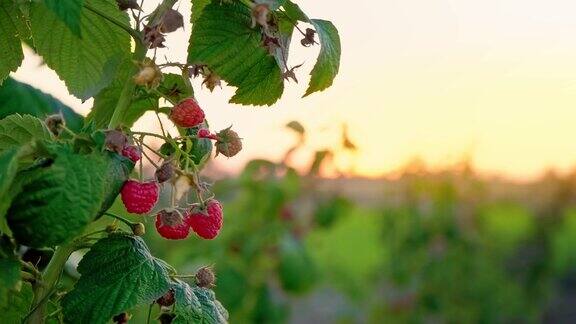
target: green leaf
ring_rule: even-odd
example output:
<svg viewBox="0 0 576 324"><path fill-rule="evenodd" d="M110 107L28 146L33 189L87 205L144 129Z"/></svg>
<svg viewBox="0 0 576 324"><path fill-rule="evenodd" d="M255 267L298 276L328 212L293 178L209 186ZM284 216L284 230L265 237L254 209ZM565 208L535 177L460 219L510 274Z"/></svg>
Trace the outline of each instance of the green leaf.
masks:
<svg viewBox="0 0 576 324"><path fill-rule="evenodd" d="M51 114L61 113L64 117L66 121L67 127L74 131L79 131L83 124L83 117L61 102L53 97L27 84L8 78L0 87L0 119L15 113L32 115L42 119Z"/></svg>
<svg viewBox="0 0 576 324"><path fill-rule="evenodd" d="M12 147L0 153L0 227L0 231L7 232L7 225L4 216L11 202L13 197L17 193L11 190L11 185L18 171L18 156L21 151L21 147Z"/></svg>
<svg viewBox="0 0 576 324"><path fill-rule="evenodd" d="M175 300L174 313L177 316L173 319L172 324L201 323L202 321L202 305L197 297L194 293L194 290L187 283L177 280L172 286L174 293Z"/></svg>
<svg viewBox="0 0 576 324"><path fill-rule="evenodd" d="M200 16L205 7L213 0L192 0L192 6L191 23L194 24Z"/></svg>
<svg viewBox="0 0 576 324"><path fill-rule="evenodd" d="M28 115L14 114L0 120L0 152L14 146L19 146L27 143L35 139L45 139L49 140L53 138L53 136L42 121L35 117Z"/></svg>
<svg viewBox="0 0 576 324"><path fill-rule="evenodd" d="M117 72L116 77L112 83L95 96L93 108L87 117L87 121L93 121L98 128L106 128L112 116L117 103L120 97L124 85L127 80L131 80L132 66L132 60L126 59ZM131 127L146 111L153 110L158 108L158 96L155 94L149 94L141 87L131 102L129 109L126 110L124 116L119 117L124 127Z"/></svg>
<svg viewBox="0 0 576 324"><path fill-rule="evenodd" d="M203 167L210 157L213 149L213 145L211 139L198 138L197 134L201 127L207 128L207 123L202 124L204 125L187 129L186 133L191 137L190 142L192 146L189 151L192 160L199 168ZM185 145L183 149L187 151L187 147ZM184 164L185 160L181 163Z"/></svg>
<svg viewBox="0 0 576 324"><path fill-rule="evenodd" d="M9 238L5 235L0 235L0 309L5 308L8 304L9 292L19 287L16 285L20 283L20 263L14 252L14 247Z"/></svg>
<svg viewBox="0 0 576 324"><path fill-rule="evenodd" d="M284 9L289 18L293 20L298 20L304 22L309 22L310 20L306 14L302 11L298 5L293 2L289 0L286 0L283 4L282 6Z"/></svg>
<svg viewBox="0 0 576 324"><path fill-rule="evenodd" d="M262 36L259 28L250 28L251 22L251 11L243 4L238 2L226 3L215 1L206 6L197 21L191 35L188 52L188 64L205 64L230 85L237 87L235 94L229 102L248 105L271 105L281 97L284 88L281 70L275 59L262 45Z"/></svg>
<svg viewBox="0 0 576 324"><path fill-rule="evenodd" d="M101 216L105 212L111 207L119 194L125 182L129 177L135 165L130 159L112 152L106 151L103 154L107 155L106 159L107 161L107 169L104 181L104 199L100 208L100 210L97 216Z"/></svg>
<svg viewBox="0 0 576 324"><path fill-rule="evenodd" d="M118 9L114 0L86 0L85 5L82 10L80 20L80 25L83 35L82 39L75 35L57 15L42 3L32 3L30 13L32 35L37 52L42 56L49 67L53 69L66 84L70 92L81 99L87 99L93 96L110 83L118 66L130 52L130 38L128 33L117 25L111 23L99 14L105 15L126 28L130 28L128 15Z"/></svg>
<svg viewBox="0 0 576 324"><path fill-rule="evenodd" d="M83 258L78 267L81 276L73 290L62 299L63 314L66 323L89 323L93 324L106 323L115 315L141 304L149 304L164 294L170 287L170 283L168 273L164 263L152 256L142 238L118 234L114 234L97 242Z"/></svg>
<svg viewBox="0 0 576 324"><path fill-rule="evenodd" d="M33 300L33 291L30 283L23 282L21 288L14 290L9 290L6 301L0 301L0 312L2 315L2 323L11 324L18 324L23 323L23 319L29 311Z"/></svg>
<svg viewBox="0 0 576 324"><path fill-rule="evenodd" d="M321 91L331 86L338 72L340 63L341 49L340 39L336 27L330 22L325 20L313 19L309 22L313 24L320 39L321 49L316 63L310 74L311 76L309 86L305 93L304 97L318 91Z"/></svg>
<svg viewBox="0 0 576 324"><path fill-rule="evenodd" d="M74 35L81 37L81 28L80 24L81 16L81 12L83 5L84 0L45 0L45 5L56 14L57 17L62 20Z"/></svg>
<svg viewBox="0 0 576 324"><path fill-rule="evenodd" d="M17 9L12 0L0 0L0 81L0 85L10 72L15 72L20 65L24 57L19 36Z"/></svg>
<svg viewBox="0 0 576 324"><path fill-rule="evenodd" d="M282 4L287 0L255 0L254 3L259 4L266 4L272 10L277 10L280 6L284 5Z"/></svg>
<svg viewBox="0 0 576 324"><path fill-rule="evenodd" d="M227 323L229 317L228 313L218 300L216 300L215 295L213 291L209 289L196 286L192 288L195 295L198 299L201 305L202 311L202 321L199 323L214 324Z"/></svg>
<svg viewBox="0 0 576 324"><path fill-rule="evenodd" d="M34 247L54 246L62 243L80 234L89 223L101 212L101 208L106 205L111 183L110 177L113 160L105 153L99 152L83 155L73 153L68 147L51 144L44 149L51 155L43 166L20 172L15 183L20 190L14 189L19 192L14 198L7 214L8 224L16 240L20 243Z"/></svg>
<svg viewBox="0 0 576 324"><path fill-rule="evenodd" d="M176 102L182 101L184 99L195 96L192 89L187 86L184 80L182 75L167 73L169 74L164 74L164 78L157 90L161 93L165 95L172 100Z"/></svg>

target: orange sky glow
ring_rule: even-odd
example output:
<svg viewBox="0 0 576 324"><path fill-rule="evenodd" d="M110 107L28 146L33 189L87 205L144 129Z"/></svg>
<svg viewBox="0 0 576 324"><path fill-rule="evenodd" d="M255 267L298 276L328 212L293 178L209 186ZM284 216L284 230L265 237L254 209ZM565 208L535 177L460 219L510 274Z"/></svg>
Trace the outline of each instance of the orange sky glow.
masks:
<svg viewBox="0 0 576 324"><path fill-rule="evenodd" d="M340 168L354 175L375 177L390 173L417 155L433 166L451 164L468 155L481 173L502 175L521 180L532 179L551 167L563 172L576 165L576 44L575 2L566 0L536 1L504 0L389 0L385 1L361 0L352 2L317 0L313 1L297 1L310 17L331 19L340 30L343 50L340 73L331 89L302 99L318 48L300 48L297 40L289 60L291 66L306 62L299 72L300 83L288 83L282 99L272 107L242 107L227 103L234 90L228 87L211 92L200 88L200 81L195 81L196 94L213 128L217 130L232 125L244 139L245 148L236 158L220 161L222 168L231 171L239 170L244 163L253 158L279 159L296 139L283 125L297 119L308 129L308 149L295 159L300 166L307 163L312 150L339 146L342 122L348 124L351 137L360 150L355 154L341 154L335 159ZM83 114L88 112L92 101L83 103L69 95L61 80L28 50L24 65L12 76L50 93ZM168 36L168 49L158 52L160 62L166 55L170 61L185 61L190 25ZM136 125L140 130L157 128L154 117L147 115ZM190 13L189 1L180 1L181 12ZM146 8L151 8L156 1L146 1Z"/></svg>

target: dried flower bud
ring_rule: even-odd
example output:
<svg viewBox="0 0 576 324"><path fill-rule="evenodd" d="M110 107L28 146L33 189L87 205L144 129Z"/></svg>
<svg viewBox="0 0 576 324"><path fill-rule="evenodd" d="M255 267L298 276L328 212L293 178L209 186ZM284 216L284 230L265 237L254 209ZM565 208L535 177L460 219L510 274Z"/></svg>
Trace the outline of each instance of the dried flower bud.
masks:
<svg viewBox="0 0 576 324"><path fill-rule="evenodd" d="M162 33L168 33L176 31L179 27L184 27L183 16L177 11L173 9L168 9L164 14L159 24L159 31Z"/></svg>
<svg viewBox="0 0 576 324"><path fill-rule="evenodd" d="M128 141L126 135L122 132L118 130L108 130L104 133L106 134L105 143L105 147L110 150L119 154L121 154L122 150L126 146Z"/></svg>
<svg viewBox="0 0 576 324"><path fill-rule="evenodd" d="M63 126L65 126L65 121L62 115L60 114L56 114L46 117L44 121L46 125L50 131L52 133L56 136L59 136L62 130Z"/></svg>
<svg viewBox="0 0 576 324"><path fill-rule="evenodd" d="M206 266L201 268L196 272L195 276L196 284L200 287L206 288L210 288L214 287L214 286L216 279L214 272L212 268L208 266Z"/></svg>
<svg viewBox="0 0 576 324"><path fill-rule="evenodd" d="M174 170L174 166L172 162L170 161L166 161L168 162L165 162L156 170L155 175L156 178L159 183L163 183L169 180L173 177L175 173Z"/></svg>

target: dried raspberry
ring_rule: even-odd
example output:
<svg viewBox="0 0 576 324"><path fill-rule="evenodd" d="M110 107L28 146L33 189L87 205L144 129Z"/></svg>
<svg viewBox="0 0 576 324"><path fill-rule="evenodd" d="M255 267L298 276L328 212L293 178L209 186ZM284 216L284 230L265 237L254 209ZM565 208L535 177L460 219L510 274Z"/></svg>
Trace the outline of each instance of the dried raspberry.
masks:
<svg viewBox="0 0 576 324"><path fill-rule="evenodd" d="M135 162L139 161L141 158L141 153L140 149L136 146L130 145L126 145L122 150L121 154L126 157Z"/></svg>
<svg viewBox="0 0 576 324"><path fill-rule="evenodd" d="M198 205L194 206L191 211L192 213L188 219L190 225L194 232L204 239L213 239L218 235L223 223L223 216L221 204L216 199L211 199L206 202L204 206Z"/></svg>
<svg viewBox="0 0 576 324"><path fill-rule="evenodd" d="M118 130L107 130L105 133L105 145L107 149L114 152L121 153L123 149L127 144L128 139L124 133Z"/></svg>
<svg viewBox="0 0 576 324"><path fill-rule="evenodd" d="M174 292L173 288L172 290L171 288L166 294L161 297L157 299L156 303L160 304L159 305L167 307L173 305L175 301Z"/></svg>
<svg viewBox="0 0 576 324"><path fill-rule="evenodd" d="M114 316L113 318L113 322L117 324L127 324L131 317L132 316L127 313L124 312Z"/></svg>
<svg viewBox="0 0 576 324"><path fill-rule="evenodd" d="M159 183L163 183L169 180L173 177L175 173L174 170L174 166L172 162L168 161L162 164L155 172L155 176L157 180Z"/></svg>
<svg viewBox="0 0 576 324"><path fill-rule="evenodd" d="M236 132L229 127L221 131L216 134L217 142L215 143L216 147L216 155L221 154L225 156L230 157L234 156L242 150L242 143L240 138Z"/></svg>
<svg viewBox="0 0 576 324"><path fill-rule="evenodd" d="M216 278L214 272L212 268L208 266L200 268L196 273L195 276L196 283L199 287L210 288L214 287L214 285Z"/></svg>
<svg viewBox="0 0 576 324"><path fill-rule="evenodd" d="M203 111L198 104L195 99L191 98L187 98L182 101L172 108L170 115L170 119L178 126L188 128L193 127L198 125L204 121L205 115Z"/></svg>
<svg viewBox="0 0 576 324"><path fill-rule="evenodd" d="M121 197L127 211L131 213L144 214L152 210L158 199L159 193L158 183L154 181L144 182L140 182L133 180L127 180L121 190Z"/></svg>
<svg viewBox="0 0 576 324"><path fill-rule="evenodd" d="M190 226L187 221L189 214L182 215L177 211L173 209L166 209L161 211L157 214L156 219L155 225L158 232L161 236L167 239L177 240L181 239L185 239L189 234L190 230Z"/></svg>

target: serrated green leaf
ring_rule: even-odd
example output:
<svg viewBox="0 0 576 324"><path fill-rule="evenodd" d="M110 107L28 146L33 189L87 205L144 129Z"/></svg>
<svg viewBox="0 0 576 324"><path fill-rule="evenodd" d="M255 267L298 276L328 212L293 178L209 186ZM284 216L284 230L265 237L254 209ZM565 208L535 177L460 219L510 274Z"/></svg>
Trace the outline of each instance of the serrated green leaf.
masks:
<svg viewBox="0 0 576 324"><path fill-rule="evenodd" d="M14 20L18 19L16 12L17 8L15 6L13 1L9 0L0 0L0 81L0 85L10 72L15 72L20 65L24 57L21 42L18 35L18 23Z"/></svg>
<svg viewBox="0 0 576 324"><path fill-rule="evenodd" d="M204 124L200 126L190 128L186 130L186 134L190 136L190 141L192 146L189 152L192 160L198 168L202 168L210 157L213 149L213 145L211 139L199 138L197 137L197 133L201 127L206 128L208 127L205 121ZM187 150L186 145L182 149ZM183 160L182 164L186 163Z"/></svg>
<svg viewBox="0 0 576 324"><path fill-rule="evenodd" d="M290 19L294 20L298 20L304 22L309 22L310 20L306 14L302 11L298 5L293 2L289 0L287 0L281 5L284 9L286 14Z"/></svg>
<svg viewBox="0 0 576 324"><path fill-rule="evenodd" d="M5 302L0 302L0 312L2 315L2 323L9 324L22 324L24 318L29 311L33 300L33 291L30 283L23 282L21 288L9 291Z"/></svg>
<svg viewBox="0 0 576 324"><path fill-rule="evenodd" d="M27 115L14 114L0 120L0 152L14 146L19 146L27 143L35 139L45 139L49 140L53 138L53 136L41 120L33 116Z"/></svg>
<svg viewBox="0 0 576 324"><path fill-rule="evenodd" d="M118 173L113 164L118 162L113 160L106 152L95 152L83 155L74 153L67 147L60 145L53 145L46 148L51 156L48 160L52 162L40 167L20 172L15 183L19 189L7 213L7 221L15 239L20 243L34 247L54 246L62 243L74 237L82 232L87 224L94 220L109 201L110 190L115 190L112 194L117 195L117 184L110 178L112 173Z"/></svg>
<svg viewBox="0 0 576 324"><path fill-rule="evenodd" d="M175 302L174 313L177 316L173 319L172 324L202 323L202 305L191 287L186 283L178 280L173 283L172 288L174 291Z"/></svg>
<svg viewBox="0 0 576 324"><path fill-rule="evenodd" d="M81 16L81 11L83 6L84 0L45 0L45 5L56 14L57 17L62 20L74 35L81 37L81 28L80 24Z"/></svg>
<svg viewBox="0 0 576 324"><path fill-rule="evenodd" d="M228 313L218 300L216 300L215 295L213 291L209 289L196 286L192 288L194 293L198 299L201 305L202 311L202 320L197 323L210 324L223 324L228 322Z"/></svg>
<svg viewBox="0 0 576 324"><path fill-rule="evenodd" d="M83 258L78 267L81 276L73 290L63 297L62 304L65 321L71 323L88 323L95 324L106 323L115 315L141 304L149 304L164 294L170 287L168 272L162 262L152 256L142 238L118 234L114 234L97 242Z"/></svg>
<svg viewBox="0 0 576 324"><path fill-rule="evenodd" d="M268 53L262 44L262 36L259 28L251 28L251 11L243 4L238 2L226 3L215 1L206 6L197 20L190 39L188 54L188 64L205 64L230 85L237 87L235 94L229 102L248 105L271 105L281 97L284 88L281 70L274 57Z"/></svg>
<svg viewBox="0 0 576 324"><path fill-rule="evenodd" d="M47 65L54 70L66 84L70 92L81 99L87 99L93 96L110 83L114 77L116 68L130 54L130 37L126 31L104 18L100 14L105 15L129 29L129 21L127 13L119 11L114 0L87 0L81 12L80 25L83 35L82 39L75 35L57 15L42 3L32 3L30 13L32 35L37 52L43 57Z"/></svg>
<svg viewBox="0 0 576 324"><path fill-rule="evenodd" d="M192 0L192 6L191 23L194 24L198 18L202 13L203 9L213 0Z"/></svg>
<svg viewBox="0 0 576 324"><path fill-rule="evenodd" d="M27 84L8 78L0 87L0 119L15 113L32 115L42 119L49 115L60 113L64 116L67 127L74 131L80 130L83 124L84 118L72 109L55 98Z"/></svg>
<svg viewBox="0 0 576 324"><path fill-rule="evenodd" d="M341 50L341 44L337 29L330 21L315 19L309 21L313 24L319 36L321 48L316 64L310 74L311 76L308 89L306 91L304 97L309 95L315 92L324 90L332 85L333 81L337 74L339 69Z"/></svg>

